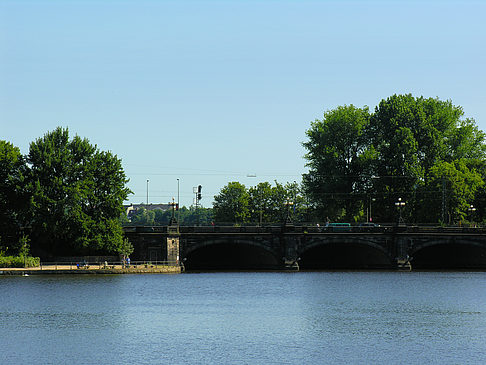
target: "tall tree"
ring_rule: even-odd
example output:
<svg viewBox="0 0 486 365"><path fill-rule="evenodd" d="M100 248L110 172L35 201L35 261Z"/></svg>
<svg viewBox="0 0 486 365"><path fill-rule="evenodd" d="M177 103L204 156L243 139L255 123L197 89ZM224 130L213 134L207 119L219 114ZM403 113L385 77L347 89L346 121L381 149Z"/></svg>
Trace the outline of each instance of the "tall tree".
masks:
<svg viewBox="0 0 486 365"><path fill-rule="evenodd" d="M412 176L423 179L426 173L436 162L445 158L448 150L448 136L452 136L458 124L463 113L461 108L455 106L449 101L442 101L438 99L421 97L415 98L410 94L405 95L394 95L380 102L371 119L370 127L372 142L379 154L378 172L380 176Z"/></svg>
<svg viewBox="0 0 486 365"><path fill-rule="evenodd" d="M469 202L476 210L474 214L474 218L476 219L476 222L486 222L486 189L483 189L485 185L481 185L483 186L477 190L474 196L474 200ZM482 181L486 183L486 159L476 159L474 163L472 163L469 160L468 168L478 173L481 177Z"/></svg>
<svg viewBox="0 0 486 365"><path fill-rule="evenodd" d="M303 182L306 193L322 219L328 216L334 219L354 220L358 216L362 215L363 201L370 176L372 164L375 154L368 141L366 132L369 124L370 116L368 107L358 108L350 104L349 106L341 106L326 112L322 120L317 120L311 123L311 128L306 132L308 140L302 144L307 150L305 157L310 171L303 176Z"/></svg>
<svg viewBox="0 0 486 365"><path fill-rule="evenodd" d="M222 188L219 194L214 197L213 212L215 221L219 223L228 223L239 224L248 222L250 216L249 201L249 196L245 186L238 182L231 182Z"/></svg>
<svg viewBox="0 0 486 365"><path fill-rule="evenodd" d="M443 188L438 188L437 175L447 175L448 166L456 166L454 162L460 160L467 165L471 159L484 158L484 134L476 128L471 119L462 120L463 112L462 108L453 105L451 101L444 101L434 98L415 97L409 95L394 95L380 102L372 116L369 129L370 140L377 152L377 163L375 167L375 175L379 178L373 180L373 189L376 195L375 213L384 220L392 216L394 211L394 203L398 197L407 200L408 221L420 220L430 222L439 215L437 211L432 212L429 206L424 210L425 201L440 200ZM460 206L448 206L455 211L461 210ZM445 169L443 173L438 172L437 168ZM441 162L447 162L454 165L446 165Z"/></svg>
<svg viewBox="0 0 486 365"><path fill-rule="evenodd" d="M31 187L33 196L32 249L39 249L41 253L58 255L67 254L80 254L104 252L116 252L122 244L123 235L118 219L123 210L123 203L130 191L126 186L127 180L119 159L109 152L100 151L86 139L76 136L70 141L68 130L60 127L31 143L27 160L31 167Z"/></svg>
<svg viewBox="0 0 486 365"><path fill-rule="evenodd" d="M20 150L9 142L0 139L0 234L2 245L13 249L20 248L17 247L20 236L20 229L24 223L29 210L29 197L25 189L25 179L27 168L23 157L20 152Z"/></svg>
<svg viewBox="0 0 486 365"><path fill-rule="evenodd" d="M447 148L445 156L445 160L449 162L464 159L475 164L477 160L484 160L486 156L485 133L477 127L474 120L470 118L463 120L459 120L455 128L449 131L445 137L447 144Z"/></svg>
<svg viewBox="0 0 486 365"><path fill-rule="evenodd" d="M251 213L250 222L258 222L261 224L271 222L272 210L272 187L270 183L266 182L262 182L254 186L253 186L248 189L250 212Z"/></svg>
<svg viewBox="0 0 486 365"><path fill-rule="evenodd" d="M289 207L291 218L294 222L309 222L308 211L308 206L303 187L294 181L293 183L287 182L284 187L286 194L287 200L285 203L287 206L287 202L291 202L291 206Z"/></svg>
<svg viewBox="0 0 486 365"><path fill-rule="evenodd" d="M247 189L245 186L239 183L233 182L221 189L221 193L215 197L214 210L214 216L217 223L226 223L224 222L263 224L276 223L280 224L284 222L289 213L293 221L302 221L306 218L307 208L301 187L296 182L283 184L276 181L274 186L267 182L262 182Z"/></svg>
<svg viewBox="0 0 486 365"><path fill-rule="evenodd" d="M438 189L445 188L444 196L445 200L444 203L448 209L448 217L444 217L445 219L444 223L457 222L467 219L470 214L469 209L474 202L476 193L485 184L479 172L469 169L465 160L457 160L452 163L441 161L432 167L430 171L430 185L434 186ZM440 209L433 209L434 205L441 202L436 199L435 201L424 201L428 211L438 213ZM443 221L442 217L438 216L435 221Z"/></svg>
<svg viewBox="0 0 486 365"><path fill-rule="evenodd" d="M307 132L308 140L303 144L307 151L306 157L309 172L303 176L304 187L310 202L320 217L328 216L334 219L357 220L364 216L364 206L369 206L373 201L373 217L384 222L392 222L396 214L395 202L400 198L407 203L403 213L407 221L438 222L439 216L442 221L445 208L451 216L461 220L464 216L465 200L473 200L481 209L477 216L486 216L486 206L479 197L482 193L479 188L486 177L484 163L486 155L485 134L477 128L473 119L462 119L464 110L448 101L442 101L436 98L415 97L409 95L394 95L380 102L373 114L369 114L367 108L359 109L352 106L339 107L325 113L324 119L315 121ZM457 181L463 181L471 186L467 193L460 191L462 184Z"/></svg>

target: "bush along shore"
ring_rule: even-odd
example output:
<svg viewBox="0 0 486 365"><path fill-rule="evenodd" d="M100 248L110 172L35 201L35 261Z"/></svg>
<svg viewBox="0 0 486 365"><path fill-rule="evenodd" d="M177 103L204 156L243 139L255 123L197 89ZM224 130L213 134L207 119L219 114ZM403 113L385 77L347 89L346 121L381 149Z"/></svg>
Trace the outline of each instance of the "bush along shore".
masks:
<svg viewBox="0 0 486 365"><path fill-rule="evenodd" d="M0 268L31 268L40 266L40 257L22 256L23 255L17 256L4 256L0 254Z"/></svg>

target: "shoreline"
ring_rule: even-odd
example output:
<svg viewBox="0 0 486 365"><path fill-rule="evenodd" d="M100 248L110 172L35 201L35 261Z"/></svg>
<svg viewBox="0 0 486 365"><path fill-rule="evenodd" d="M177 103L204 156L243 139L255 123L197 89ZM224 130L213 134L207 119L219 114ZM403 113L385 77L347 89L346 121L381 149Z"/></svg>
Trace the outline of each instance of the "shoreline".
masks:
<svg viewBox="0 0 486 365"><path fill-rule="evenodd" d="M145 267L145 265L132 266L128 268L125 268L121 265L114 265L107 268L94 265L88 268L78 268L74 265L43 265L42 267L24 268L0 268L0 275L15 275L19 276L36 275L54 275L58 274L77 275L116 274L180 274L182 271L180 266L164 265L152 265Z"/></svg>

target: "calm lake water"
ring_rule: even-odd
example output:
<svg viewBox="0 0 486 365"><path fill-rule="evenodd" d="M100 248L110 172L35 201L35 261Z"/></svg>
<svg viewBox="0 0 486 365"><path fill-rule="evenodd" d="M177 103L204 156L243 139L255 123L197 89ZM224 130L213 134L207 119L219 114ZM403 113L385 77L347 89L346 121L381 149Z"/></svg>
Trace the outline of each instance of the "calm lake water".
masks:
<svg viewBox="0 0 486 365"><path fill-rule="evenodd" d="M325 364L486 364L486 273L300 272L296 273L213 273L170 275L58 276L0 277L0 364Z"/></svg>

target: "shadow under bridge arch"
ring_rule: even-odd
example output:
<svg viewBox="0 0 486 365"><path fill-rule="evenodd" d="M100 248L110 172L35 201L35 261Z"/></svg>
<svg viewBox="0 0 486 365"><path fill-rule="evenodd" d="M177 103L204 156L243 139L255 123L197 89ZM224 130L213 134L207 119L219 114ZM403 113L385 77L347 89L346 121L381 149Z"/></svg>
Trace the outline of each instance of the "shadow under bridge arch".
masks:
<svg viewBox="0 0 486 365"><path fill-rule="evenodd" d="M299 266L301 270L384 270L393 268L393 263L385 248L377 244L367 240L345 237L340 238L334 238L316 239L312 241L300 255Z"/></svg>
<svg viewBox="0 0 486 365"><path fill-rule="evenodd" d="M412 265L413 269L432 270L482 270L486 269L486 244L470 240L458 239L450 239L448 240L441 240L431 241L418 246L411 252L412 258Z"/></svg>
<svg viewBox="0 0 486 365"><path fill-rule="evenodd" d="M203 242L194 247L187 250L184 254L183 261L186 271L234 271L257 270L272 270L281 268L281 261L272 249L259 243L248 240L234 239L221 239L219 240L211 240Z"/></svg>

